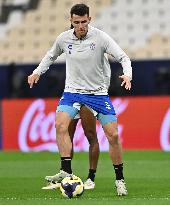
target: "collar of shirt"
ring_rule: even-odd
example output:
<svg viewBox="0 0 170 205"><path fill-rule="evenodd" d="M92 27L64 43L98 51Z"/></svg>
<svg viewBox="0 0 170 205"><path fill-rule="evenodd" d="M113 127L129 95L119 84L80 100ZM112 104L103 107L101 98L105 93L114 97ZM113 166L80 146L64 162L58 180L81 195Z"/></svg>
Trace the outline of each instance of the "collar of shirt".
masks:
<svg viewBox="0 0 170 205"><path fill-rule="evenodd" d="M90 26L88 26L88 31L85 37L84 37L80 39L75 35L75 32L73 28L72 31L72 39L75 40L84 40L88 38L89 38L89 37L91 34L92 27Z"/></svg>

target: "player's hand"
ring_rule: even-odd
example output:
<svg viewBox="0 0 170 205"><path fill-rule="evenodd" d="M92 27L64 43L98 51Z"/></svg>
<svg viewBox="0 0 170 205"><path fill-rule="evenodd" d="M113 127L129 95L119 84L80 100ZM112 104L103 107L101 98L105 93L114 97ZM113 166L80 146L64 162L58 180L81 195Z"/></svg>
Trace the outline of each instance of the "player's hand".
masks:
<svg viewBox="0 0 170 205"><path fill-rule="evenodd" d="M121 83L121 86L125 86L126 91L127 90L130 90L131 89L131 85L130 78L129 77L125 75L122 75L118 77L124 81Z"/></svg>
<svg viewBox="0 0 170 205"><path fill-rule="evenodd" d="M32 74L28 76L28 83L30 87L31 88L32 88L34 83L37 83L40 77L38 74Z"/></svg>

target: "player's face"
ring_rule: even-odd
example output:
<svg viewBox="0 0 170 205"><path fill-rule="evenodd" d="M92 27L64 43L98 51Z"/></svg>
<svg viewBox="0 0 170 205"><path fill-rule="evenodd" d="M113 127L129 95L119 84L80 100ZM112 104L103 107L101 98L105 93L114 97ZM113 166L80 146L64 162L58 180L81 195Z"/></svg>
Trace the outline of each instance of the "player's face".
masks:
<svg viewBox="0 0 170 205"><path fill-rule="evenodd" d="M73 25L74 29L75 32L77 37L80 38L84 37L86 34L88 30L88 24L90 23L91 17L90 18L87 14L83 16L79 16L74 14L73 15L71 19L71 24Z"/></svg>

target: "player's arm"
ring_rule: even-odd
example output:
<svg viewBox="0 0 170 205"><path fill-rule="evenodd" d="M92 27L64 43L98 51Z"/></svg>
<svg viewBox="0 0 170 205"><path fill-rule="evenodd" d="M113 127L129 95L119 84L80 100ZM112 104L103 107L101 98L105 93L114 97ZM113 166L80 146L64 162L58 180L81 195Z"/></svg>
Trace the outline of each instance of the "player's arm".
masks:
<svg viewBox="0 0 170 205"><path fill-rule="evenodd" d="M129 58L126 54L119 46L110 36L103 32L102 35L103 40L104 44L104 48L106 53L111 55L113 57L120 63L121 63L123 70L123 75L119 76L122 80L121 86L125 86L125 89L129 90L131 89L132 71L131 62Z"/></svg>
<svg viewBox="0 0 170 205"><path fill-rule="evenodd" d="M57 58L59 56L62 54L61 43L62 45L61 40L62 40L61 36L62 35L58 36L51 49L49 50L41 61L37 68L34 70L32 74L28 76L28 83L30 87L31 88L32 88L34 83L37 83L40 78L40 76L48 70L50 66Z"/></svg>

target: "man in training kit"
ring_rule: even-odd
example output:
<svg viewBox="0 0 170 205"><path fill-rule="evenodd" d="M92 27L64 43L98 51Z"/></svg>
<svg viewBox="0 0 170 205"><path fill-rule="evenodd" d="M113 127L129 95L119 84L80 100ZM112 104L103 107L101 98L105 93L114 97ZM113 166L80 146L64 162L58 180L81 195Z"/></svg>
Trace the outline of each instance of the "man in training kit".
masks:
<svg viewBox="0 0 170 205"><path fill-rule="evenodd" d="M52 176L46 176L46 180L54 182L60 182L64 177L72 175L71 160L71 155L72 143L69 134L69 126L71 122L79 112L82 105L84 105L92 111L101 124L109 143L109 152L116 175L115 187L119 196L127 195L127 191L123 173L123 167L121 150L121 146L119 141L117 119L114 108L108 95L108 81L110 81L110 73L107 77L107 73L110 68L109 62L105 54L109 54L117 60L122 66L124 74L118 77L123 80L121 86L125 86L125 89L130 90L131 86L132 72L131 61L125 53L109 35L102 31L89 25L91 18L89 15L89 7L84 4L77 4L72 7L70 12L71 16L71 23L74 28L64 32L58 36L51 49L47 53L38 66L28 78L28 82L31 88L39 79L41 74L45 73L49 68L50 65L56 60L58 56L65 52L66 56L66 74L65 89L56 111L56 126L57 142L61 159L61 168L60 172Z"/></svg>

